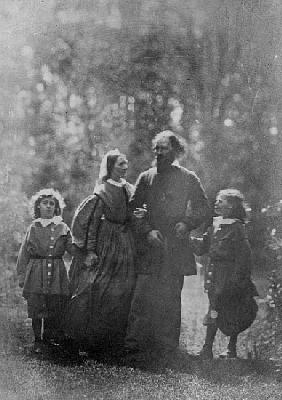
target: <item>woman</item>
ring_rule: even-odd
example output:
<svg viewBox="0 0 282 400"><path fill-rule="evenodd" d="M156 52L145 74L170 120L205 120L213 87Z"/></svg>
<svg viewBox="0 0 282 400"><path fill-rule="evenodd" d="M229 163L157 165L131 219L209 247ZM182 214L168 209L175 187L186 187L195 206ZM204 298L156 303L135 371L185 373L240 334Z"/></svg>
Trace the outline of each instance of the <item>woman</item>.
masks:
<svg viewBox="0 0 282 400"><path fill-rule="evenodd" d="M77 253L73 260L70 270L70 280L72 296L67 314L66 333L86 349L101 353L108 350L112 352L122 347L125 334L132 293L135 283L135 275L133 265L133 240L130 225L128 202L132 186L124 180L128 167L128 162L125 156L116 149L108 152L102 161L100 169L99 180L93 194L84 200L78 208L75 214L72 225L73 242L77 249Z"/></svg>

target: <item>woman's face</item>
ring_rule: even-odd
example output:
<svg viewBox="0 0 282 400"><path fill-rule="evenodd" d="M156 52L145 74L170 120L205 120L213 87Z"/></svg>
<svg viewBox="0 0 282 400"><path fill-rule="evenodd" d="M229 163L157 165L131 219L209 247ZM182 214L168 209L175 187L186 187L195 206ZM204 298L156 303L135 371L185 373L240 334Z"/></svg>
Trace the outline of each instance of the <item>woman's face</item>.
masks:
<svg viewBox="0 0 282 400"><path fill-rule="evenodd" d="M215 204L215 213L218 215L223 217L224 218L229 218L232 212L232 206L228 201L228 199L224 196L218 195L220 196L217 196Z"/></svg>
<svg viewBox="0 0 282 400"><path fill-rule="evenodd" d="M114 180L118 181L126 176L126 174L128 167L128 162L125 156L124 155L120 155L117 159L112 170L111 175L110 177Z"/></svg>
<svg viewBox="0 0 282 400"><path fill-rule="evenodd" d="M50 197L46 197L42 199L39 204L40 216L41 218L48 219L53 218L55 211L55 202L54 198Z"/></svg>

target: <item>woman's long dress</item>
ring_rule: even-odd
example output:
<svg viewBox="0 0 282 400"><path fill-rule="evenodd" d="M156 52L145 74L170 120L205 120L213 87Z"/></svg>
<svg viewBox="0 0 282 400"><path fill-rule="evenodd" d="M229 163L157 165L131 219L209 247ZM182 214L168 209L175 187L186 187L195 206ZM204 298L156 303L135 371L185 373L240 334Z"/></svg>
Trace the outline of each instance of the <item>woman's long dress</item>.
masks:
<svg viewBox="0 0 282 400"><path fill-rule="evenodd" d="M121 187L105 182L95 191L94 195L89 197L79 206L74 218L72 227L74 242L78 249L77 255L74 257L70 271L70 275L72 296L66 318L66 332L74 339L87 348L91 348L98 351L106 351L107 348L112 350L123 345L132 295L135 283L135 275L133 263L133 240L128 217L128 197L129 185ZM85 257L90 252L95 252L98 256L98 262L95 267L87 268L84 264Z"/></svg>

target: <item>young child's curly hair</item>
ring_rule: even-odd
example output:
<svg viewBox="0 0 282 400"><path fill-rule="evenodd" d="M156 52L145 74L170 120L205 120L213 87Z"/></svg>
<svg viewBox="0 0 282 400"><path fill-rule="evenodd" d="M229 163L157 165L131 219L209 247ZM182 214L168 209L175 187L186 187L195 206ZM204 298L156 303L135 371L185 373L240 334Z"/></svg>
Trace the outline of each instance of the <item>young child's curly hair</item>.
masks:
<svg viewBox="0 0 282 400"><path fill-rule="evenodd" d="M247 216L247 205L245 202L243 194L237 189L229 188L230 189L226 189L220 190L217 196L224 196L227 200L232 206L232 210L231 213L230 218L235 218L240 220L244 222L246 220Z"/></svg>
<svg viewBox="0 0 282 400"><path fill-rule="evenodd" d="M39 191L33 195L30 202L33 216L33 218L40 218L40 210L39 205L42 199L50 197L54 199L55 203L55 208L54 215L57 216L61 215L62 211L65 206L64 200L60 193L57 191L51 188L47 188Z"/></svg>

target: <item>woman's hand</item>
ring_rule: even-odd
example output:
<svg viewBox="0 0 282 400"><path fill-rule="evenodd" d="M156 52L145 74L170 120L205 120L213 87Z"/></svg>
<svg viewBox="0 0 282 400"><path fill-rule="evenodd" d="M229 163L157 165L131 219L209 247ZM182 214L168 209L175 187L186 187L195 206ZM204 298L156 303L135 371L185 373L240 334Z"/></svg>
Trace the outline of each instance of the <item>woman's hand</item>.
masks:
<svg viewBox="0 0 282 400"><path fill-rule="evenodd" d="M157 247L163 246L164 242L164 239L160 231L158 230L152 230L148 233L147 238L147 239L150 244L154 246L159 246Z"/></svg>
<svg viewBox="0 0 282 400"><path fill-rule="evenodd" d="M94 266L98 263L98 257L96 253L94 252L89 252L86 257L84 261L84 265L88 268L90 268Z"/></svg>
<svg viewBox="0 0 282 400"><path fill-rule="evenodd" d="M187 225L183 222L178 222L175 226L174 230L177 238L180 239L184 239L185 235L187 231Z"/></svg>
<svg viewBox="0 0 282 400"><path fill-rule="evenodd" d="M133 213L136 218L139 219L143 219L145 216L147 212L147 209L145 208L136 208Z"/></svg>

